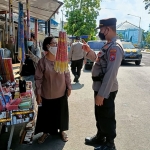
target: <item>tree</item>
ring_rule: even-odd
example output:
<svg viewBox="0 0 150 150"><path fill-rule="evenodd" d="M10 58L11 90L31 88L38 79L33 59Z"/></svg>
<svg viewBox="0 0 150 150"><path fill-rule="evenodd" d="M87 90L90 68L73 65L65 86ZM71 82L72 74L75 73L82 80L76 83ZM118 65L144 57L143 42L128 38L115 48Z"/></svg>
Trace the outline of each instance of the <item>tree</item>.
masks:
<svg viewBox="0 0 150 150"><path fill-rule="evenodd" d="M149 9L149 14L150 12L150 0L146 0L142 1L145 3L145 8L146 10Z"/></svg>
<svg viewBox="0 0 150 150"><path fill-rule="evenodd" d="M89 38L89 40L94 39L96 32L95 27L96 29L96 21L98 14L99 16L100 4L100 0L64 0L64 4L68 18L67 17L67 22L64 28L67 32L69 34L73 36L90 35Z"/></svg>
<svg viewBox="0 0 150 150"><path fill-rule="evenodd" d="M150 44L150 33L149 31L146 37L146 40L147 44Z"/></svg>
<svg viewBox="0 0 150 150"><path fill-rule="evenodd" d="M122 39L124 38L122 33L118 33L119 38Z"/></svg>

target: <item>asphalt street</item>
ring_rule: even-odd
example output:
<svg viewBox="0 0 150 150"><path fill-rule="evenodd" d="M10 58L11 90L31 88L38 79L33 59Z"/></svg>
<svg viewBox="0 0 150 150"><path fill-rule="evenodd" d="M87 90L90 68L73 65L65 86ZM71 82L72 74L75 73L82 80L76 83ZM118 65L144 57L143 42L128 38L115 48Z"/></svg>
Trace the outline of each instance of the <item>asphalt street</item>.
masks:
<svg viewBox="0 0 150 150"><path fill-rule="evenodd" d="M119 89L115 102L116 102L116 109L117 131L117 136L115 140L117 150L150 150L150 129L149 131L150 123L150 76L150 54L143 54L143 58L141 66L137 66L133 63L127 63L121 66L118 73ZM41 135L37 135L34 137L34 141L32 145L19 145L19 132L22 126L16 126L14 134L12 144L12 149L15 150L93 150L94 147L84 145L84 140L86 136L93 136L96 132L95 122L94 115L94 101L92 88L91 71L85 71L83 68L81 77L79 83L72 83L73 90L71 95L69 98L70 122L70 128L68 132L69 137L69 141L66 143L62 142L59 137L49 137L44 143L40 145L37 142L37 138ZM10 132L0 135L0 150L5 150L9 134ZM73 75L72 78L73 81Z"/></svg>

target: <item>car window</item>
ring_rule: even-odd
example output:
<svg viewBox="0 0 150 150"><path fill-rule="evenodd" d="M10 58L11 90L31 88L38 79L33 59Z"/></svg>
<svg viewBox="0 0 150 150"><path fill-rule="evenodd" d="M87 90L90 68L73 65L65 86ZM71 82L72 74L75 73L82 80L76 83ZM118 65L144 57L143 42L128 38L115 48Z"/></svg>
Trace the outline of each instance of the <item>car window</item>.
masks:
<svg viewBox="0 0 150 150"><path fill-rule="evenodd" d="M92 50L93 49L94 51L98 51L104 46L105 42L97 42L89 41L88 44Z"/></svg>
<svg viewBox="0 0 150 150"><path fill-rule="evenodd" d="M135 47L130 43L122 43L123 48L126 49L135 49Z"/></svg>

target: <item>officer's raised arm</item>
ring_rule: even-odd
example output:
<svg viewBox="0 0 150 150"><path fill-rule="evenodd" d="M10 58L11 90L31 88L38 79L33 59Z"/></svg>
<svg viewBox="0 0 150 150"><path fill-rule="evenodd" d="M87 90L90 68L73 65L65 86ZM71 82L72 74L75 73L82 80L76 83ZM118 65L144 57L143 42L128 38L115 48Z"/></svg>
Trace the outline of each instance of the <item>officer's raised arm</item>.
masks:
<svg viewBox="0 0 150 150"><path fill-rule="evenodd" d="M112 47L110 50L109 50L107 55L108 61L106 72L104 77L103 80L102 84L98 92L98 95L103 96L101 97L108 98L109 96L109 92L110 94L113 85L117 79L116 78L118 71L119 67L120 67L123 56L123 52L122 49L117 46Z"/></svg>
<svg viewBox="0 0 150 150"><path fill-rule="evenodd" d="M87 53L86 56L86 57L92 61L95 61L97 57L96 53L94 52L84 40L82 40L83 44L82 49Z"/></svg>

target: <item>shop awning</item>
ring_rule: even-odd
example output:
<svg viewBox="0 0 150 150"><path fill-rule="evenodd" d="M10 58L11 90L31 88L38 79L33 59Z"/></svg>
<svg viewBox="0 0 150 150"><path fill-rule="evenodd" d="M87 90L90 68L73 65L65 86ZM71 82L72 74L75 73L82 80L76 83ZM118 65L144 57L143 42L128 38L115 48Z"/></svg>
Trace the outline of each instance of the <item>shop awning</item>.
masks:
<svg viewBox="0 0 150 150"><path fill-rule="evenodd" d="M33 18L40 19L46 21L50 19L58 10L63 4L62 2L55 0L30 0L30 16L35 17ZM14 13L18 13L18 1L19 1L23 3L24 11L25 13L26 11L26 0L13 0L13 11ZM9 11L9 1L7 0L4 0L0 1L0 11Z"/></svg>
<svg viewBox="0 0 150 150"><path fill-rule="evenodd" d="M52 25L57 26L58 26L59 23L55 20L52 18L51 17L50 21ZM43 24L45 25L45 21L41 20L38 19L38 23ZM35 20L35 19L31 17L30 20L30 21L34 22Z"/></svg>

